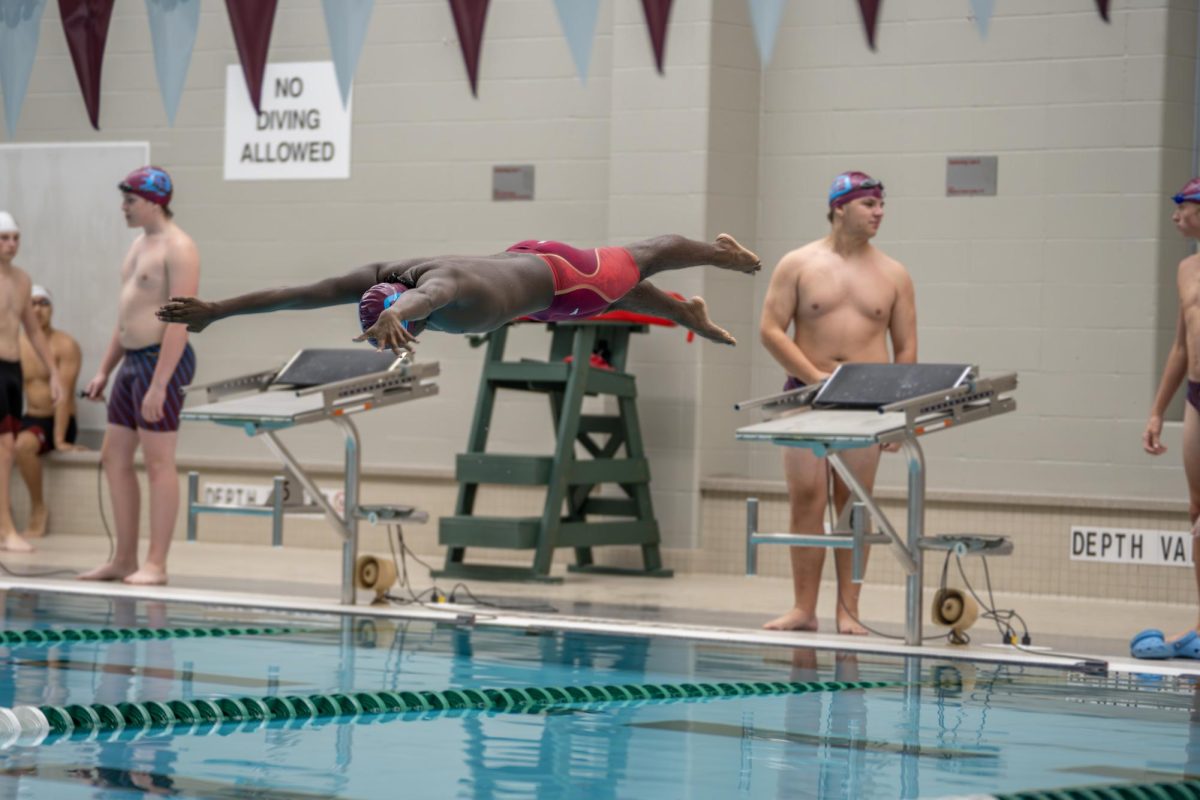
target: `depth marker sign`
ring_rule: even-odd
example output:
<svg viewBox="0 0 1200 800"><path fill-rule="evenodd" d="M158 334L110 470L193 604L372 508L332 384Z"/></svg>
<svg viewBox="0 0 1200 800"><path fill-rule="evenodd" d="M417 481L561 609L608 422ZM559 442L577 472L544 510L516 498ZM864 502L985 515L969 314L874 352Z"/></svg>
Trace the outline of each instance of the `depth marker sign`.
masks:
<svg viewBox="0 0 1200 800"><path fill-rule="evenodd" d="M345 179L350 177L351 101L343 108L332 61L305 63L268 63L265 72L260 113L255 114L239 65L227 66L224 176L227 180Z"/></svg>
<svg viewBox="0 0 1200 800"><path fill-rule="evenodd" d="M1192 567L1193 559L1192 537L1189 531L1178 532L1073 526L1071 530L1070 547L1070 560L1077 561Z"/></svg>

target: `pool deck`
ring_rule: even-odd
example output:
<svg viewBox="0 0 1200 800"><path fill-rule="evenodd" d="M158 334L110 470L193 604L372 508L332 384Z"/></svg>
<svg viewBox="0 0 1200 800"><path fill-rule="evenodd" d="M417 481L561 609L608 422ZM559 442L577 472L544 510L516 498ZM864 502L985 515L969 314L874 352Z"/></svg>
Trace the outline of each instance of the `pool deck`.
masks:
<svg viewBox="0 0 1200 800"><path fill-rule="evenodd" d="M619 632L755 644L911 655L917 650L882 636L843 636L833 633L834 594L832 584L823 587L819 609L821 633L762 631L761 623L788 608L791 590L789 579L719 575L684 575L663 579L570 573L560 585L471 581L469 590L491 605L474 606L460 596L454 604L368 606L370 593L359 591L359 612L383 616L411 616L442 620L469 619L472 624ZM127 587L120 584L79 582L69 576L29 577L0 576L0 588L19 588L221 605L252 605L288 611L346 611L339 604L339 551L197 542L173 545L170 587ZM1031 651L1004 647L993 623L981 619L971 630L972 644L955 648L938 639L919 649L924 657L1078 665L1088 659L1107 661L1110 671L1200 676L1200 660L1139 661L1128 658L1128 640L1133 633L1153 626L1173 635L1195 623L1197 611L1193 605L1154 605L1008 593L996 591L997 606L1016 609L1028 623L1032 638ZM99 537L50 536L38 541L35 554L2 553L0 563L10 571L32 573L54 569L83 570L102 562L108 551L107 541ZM866 584L861 602L862 622L887 634L902 634L903 589ZM417 593L434 585L427 570L409 558L409 576ZM231 575L233 565L240 565L242 576ZM439 583L441 590L451 591L451 582ZM939 631L926 623L927 637ZM435 565L441 558L425 557ZM394 588L397 597L408 593Z"/></svg>

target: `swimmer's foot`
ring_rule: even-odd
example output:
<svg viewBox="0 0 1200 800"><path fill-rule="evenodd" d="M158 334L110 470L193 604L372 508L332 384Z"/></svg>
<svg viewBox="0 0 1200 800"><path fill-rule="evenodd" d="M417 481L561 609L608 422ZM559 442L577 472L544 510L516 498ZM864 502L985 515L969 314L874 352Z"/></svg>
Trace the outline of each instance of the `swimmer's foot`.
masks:
<svg viewBox="0 0 1200 800"><path fill-rule="evenodd" d="M815 613L795 608L781 616L764 624L763 628L769 630L796 631L803 631L814 632L818 630L818 622Z"/></svg>
<svg viewBox="0 0 1200 800"><path fill-rule="evenodd" d="M136 565L128 566L110 562L78 575L76 579L92 581L111 581L122 580L138 571Z"/></svg>
<svg viewBox="0 0 1200 800"><path fill-rule="evenodd" d="M45 535L47 529L48 519L48 508L44 505L39 506L35 506L31 509L27 527L22 533L25 538L39 538Z"/></svg>
<svg viewBox="0 0 1200 800"><path fill-rule="evenodd" d="M868 632L865 627L847 613L839 610L837 617L837 629L839 634L867 636Z"/></svg>
<svg viewBox="0 0 1200 800"><path fill-rule="evenodd" d="M708 315L706 303L701 297L697 296L684 303L680 321L685 327L706 339L721 344L736 345L736 340L729 332L713 323Z"/></svg>
<svg viewBox="0 0 1200 800"><path fill-rule="evenodd" d="M18 533L12 530L4 532L0 541L0 549L12 552L32 552L36 549Z"/></svg>
<svg viewBox="0 0 1200 800"><path fill-rule="evenodd" d="M754 253L737 242L732 236L722 233L715 239L715 245L722 255L721 263L715 263L714 266L730 269L749 274L757 273L762 267L759 257Z"/></svg>
<svg viewBox="0 0 1200 800"><path fill-rule="evenodd" d="M146 564L140 569L124 578L124 583L131 585L158 586L167 584L167 575L165 569L150 564Z"/></svg>

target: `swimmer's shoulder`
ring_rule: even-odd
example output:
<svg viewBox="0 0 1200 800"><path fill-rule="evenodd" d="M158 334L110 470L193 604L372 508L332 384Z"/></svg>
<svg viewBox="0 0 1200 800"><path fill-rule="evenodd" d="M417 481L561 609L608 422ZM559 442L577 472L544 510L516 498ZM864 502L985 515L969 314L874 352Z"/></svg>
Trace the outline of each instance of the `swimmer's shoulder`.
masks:
<svg viewBox="0 0 1200 800"><path fill-rule="evenodd" d="M828 254L828 245L824 239L819 239L801 246L790 251L781 258L777 265L776 270L790 272L799 273L822 261Z"/></svg>
<svg viewBox="0 0 1200 800"><path fill-rule="evenodd" d="M1191 276L1200 271L1200 253L1196 253L1188 256L1181 260L1178 267L1178 277Z"/></svg>

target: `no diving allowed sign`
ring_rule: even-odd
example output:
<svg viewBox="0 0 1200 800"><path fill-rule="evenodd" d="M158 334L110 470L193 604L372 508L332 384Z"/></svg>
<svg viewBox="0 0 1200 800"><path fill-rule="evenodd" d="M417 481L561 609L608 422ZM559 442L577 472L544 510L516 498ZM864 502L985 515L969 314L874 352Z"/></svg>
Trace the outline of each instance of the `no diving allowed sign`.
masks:
<svg viewBox="0 0 1200 800"><path fill-rule="evenodd" d="M332 62L272 63L267 65L262 85L261 112L254 112L240 66L227 66L224 177L229 180L343 179L350 176L351 103L343 107Z"/></svg>
<svg viewBox="0 0 1200 800"><path fill-rule="evenodd" d="M1191 567L1193 554L1193 540L1190 532L1174 532L1073 526L1071 530L1070 547L1070 558L1074 561L1091 561L1096 562Z"/></svg>

